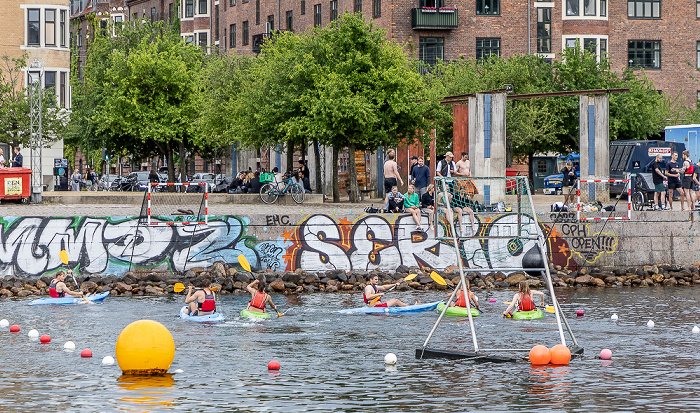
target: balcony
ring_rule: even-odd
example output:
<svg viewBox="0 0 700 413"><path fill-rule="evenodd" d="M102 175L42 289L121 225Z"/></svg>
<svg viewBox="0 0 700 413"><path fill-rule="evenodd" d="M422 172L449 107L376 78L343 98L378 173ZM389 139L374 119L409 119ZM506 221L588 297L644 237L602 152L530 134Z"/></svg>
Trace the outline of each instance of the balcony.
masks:
<svg viewBox="0 0 700 413"><path fill-rule="evenodd" d="M455 8L433 8L426 7L422 8L413 8L411 12L412 29L416 30L450 30L458 27L458 10Z"/></svg>
<svg viewBox="0 0 700 413"><path fill-rule="evenodd" d="M257 54L260 53L262 46L266 39L274 38L274 36L286 31L287 30L273 30L269 32L253 35L252 36L252 51Z"/></svg>

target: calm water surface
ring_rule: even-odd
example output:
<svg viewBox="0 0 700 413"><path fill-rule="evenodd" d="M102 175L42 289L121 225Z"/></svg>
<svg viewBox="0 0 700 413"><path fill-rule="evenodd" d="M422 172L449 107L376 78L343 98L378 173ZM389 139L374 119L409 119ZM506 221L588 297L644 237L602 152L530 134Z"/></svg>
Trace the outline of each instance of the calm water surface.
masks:
<svg viewBox="0 0 700 413"><path fill-rule="evenodd" d="M338 315L335 310L360 305L361 295L329 294L272 297L281 309L291 309L285 318L254 322L238 318L237 312L246 305L247 295L226 295L219 304L228 321L217 325L202 325L182 321L176 317L184 298L109 298L102 304L74 306L26 306L28 300L0 300L0 317L22 326L20 334L10 334L8 329L0 330L0 410L5 411L237 411L244 412L343 411L347 412L562 411L700 411L698 335L690 332L698 319L697 289L689 288L585 289L559 291L559 299L581 346L585 346L585 357L562 367L533 367L526 361L502 364L414 359L415 349L420 347L438 315L431 312L400 316ZM177 348L171 372L181 368L184 372L151 379L123 378L117 365L101 366L102 357L114 354L115 341L125 325L144 317L159 321L172 332ZM529 348L538 343L550 347L559 341L554 317L548 314L543 320L527 321L504 320L499 316L514 293L506 291L479 294L485 314L475 319L481 348ZM429 347L467 351L472 349L467 319L451 318L441 324ZM435 292L403 292L392 295L405 300L435 301L445 296ZM52 336L52 343L44 346L26 336L31 327ZM386 368L382 359L388 351L398 355L398 365ZM613 350L612 363L594 358L603 347ZM267 363L274 358L283 366L278 373L267 372ZM95 357L83 360L78 354L82 348L91 348ZM75 341L76 352L63 351L64 341ZM618 323L608 320L613 312L620 316ZM646 328L648 319L656 321L655 329ZM577 309L585 310L585 317L575 317Z"/></svg>

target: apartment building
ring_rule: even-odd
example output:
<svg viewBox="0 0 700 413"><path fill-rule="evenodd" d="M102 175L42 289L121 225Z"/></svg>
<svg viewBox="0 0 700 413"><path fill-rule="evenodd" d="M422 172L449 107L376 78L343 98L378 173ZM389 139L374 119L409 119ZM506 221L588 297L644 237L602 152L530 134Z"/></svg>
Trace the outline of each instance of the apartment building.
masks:
<svg viewBox="0 0 700 413"><path fill-rule="evenodd" d="M60 107L70 110L70 74L69 0L5 0L3 4L3 41L0 41L0 55L12 58L19 58L26 54L28 58L27 67L23 69L24 74L22 82L18 87L26 87L33 81L38 80L45 92L53 94ZM53 173L54 159L63 158L63 140L60 139L43 148L42 159L43 184L48 190L53 190ZM25 167L30 167L31 151L27 148L21 148ZM6 159L11 153L7 142L2 142L0 147L4 149Z"/></svg>

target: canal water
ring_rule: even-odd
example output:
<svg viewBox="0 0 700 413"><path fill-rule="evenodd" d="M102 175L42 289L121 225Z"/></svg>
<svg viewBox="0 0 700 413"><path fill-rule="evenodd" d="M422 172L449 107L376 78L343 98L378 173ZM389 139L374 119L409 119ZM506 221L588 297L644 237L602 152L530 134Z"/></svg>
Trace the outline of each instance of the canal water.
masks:
<svg viewBox="0 0 700 413"><path fill-rule="evenodd" d="M272 297L287 316L254 322L237 317L249 297L242 295L223 295L219 307L228 320L218 325L201 325L177 319L183 297L107 298L103 303L75 306L27 306L28 300L0 300L0 316L21 327L21 333L11 334L7 328L0 330L0 410L5 411L153 411L330 412L578 411L700 411L699 334L690 333L698 318L697 289L690 288L568 289L558 291L559 299L585 355L566 366L533 367L526 360L502 364L439 360L415 360L415 349L421 346L438 315L434 312L395 316L373 315L341 316L334 311L361 305L360 294L321 294ZM101 366L102 356L113 355L117 336L126 325L143 317L159 321L172 332L177 350L170 372L183 371L156 378L122 378L119 366ZM554 315L546 314L543 320L519 321L500 318L513 291L480 292L483 314L475 319L480 348L530 348L538 343L551 347L559 342ZM429 347L471 351L472 345L467 318L449 318L441 324ZM391 295L407 302L417 299L430 303L446 296L437 292L399 292ZM33 328L53 338L47 346L28 339L27 332ZM384 366L383 357L391 351L399 357L396 366ZM613 350L612 362L595 358L604 347ZM268 372L267 363L274 359L282 364L279 372ZM76 352L63 351L63 344L69 340L76 342ZM82 348L91 348L95 357L82 359L79 354ZM616 323L609 319L614 312L620 317ZM649 319L655 321L655 328L646 327ZM578 309L585 311L584 317L575 317Z"/></svg>

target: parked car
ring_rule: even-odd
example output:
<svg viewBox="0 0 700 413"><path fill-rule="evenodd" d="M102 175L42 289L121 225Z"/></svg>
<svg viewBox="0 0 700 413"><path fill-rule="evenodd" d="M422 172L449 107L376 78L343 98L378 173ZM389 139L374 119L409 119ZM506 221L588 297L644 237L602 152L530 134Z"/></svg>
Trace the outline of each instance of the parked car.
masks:
<svg viewBox="0 0 700 413"><path fill-rule="evenodd" d="M150 182L149 177L150 171L136 171L138 172L133 172L128 175L128 179L137 181L139 186L140 190L145 191L147 187ZM167 174L158 174L161 183L167 183Z"/></svg>
<svg viewBox="0 0 700 413"><path fill-rule="evenodd" d="M103 174L98 183L98 190L101 190L105 191L107 190L112 186L113 182L119 178L119 175L113 174Z"/></svg>

